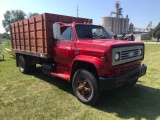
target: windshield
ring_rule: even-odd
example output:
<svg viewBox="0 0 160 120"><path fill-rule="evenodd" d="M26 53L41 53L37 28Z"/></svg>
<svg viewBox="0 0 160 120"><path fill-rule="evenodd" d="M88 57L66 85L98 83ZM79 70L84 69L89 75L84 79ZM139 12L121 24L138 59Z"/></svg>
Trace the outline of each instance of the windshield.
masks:
<svg viewBox="0 0 160 120"><path fill-rule="evenodd" d="M107 32L102 26L90 25L86 25L78 24L76 25L75 26L75 30L76 28L77 35L79 39L108 39L112 37Z"/></svg>

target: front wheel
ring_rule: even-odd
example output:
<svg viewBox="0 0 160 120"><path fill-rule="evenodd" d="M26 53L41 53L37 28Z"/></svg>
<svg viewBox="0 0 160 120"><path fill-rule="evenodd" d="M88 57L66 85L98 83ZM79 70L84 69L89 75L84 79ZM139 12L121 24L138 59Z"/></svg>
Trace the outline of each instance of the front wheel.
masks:
<svg viewBox="0 0 160 120"><path fill-rule="evenodd" d="M73 77L72 83L72 87L75 94L79 101L80 100L82 103L90 105L94 105L98 99L99 97L99 92L96 76L94 75L90 72L84 69L80 69L76 71Z"/></svg>

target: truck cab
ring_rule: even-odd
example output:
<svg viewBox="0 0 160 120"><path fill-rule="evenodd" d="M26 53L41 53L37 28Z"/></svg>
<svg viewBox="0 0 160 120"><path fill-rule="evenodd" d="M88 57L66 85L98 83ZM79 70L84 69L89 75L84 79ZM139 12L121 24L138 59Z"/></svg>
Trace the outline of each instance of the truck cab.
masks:
<svg viewBox="0 0 160 120"><path fill-rule="evenodd" d="M53 52L54 60L56 64L56 72L51 72L51 75L60 77L69 81L72 82L73 91L79 100L85 103L89 104L93 104L96 100L97 96L99 96L99 91L104 90L111 90L118 87L123 86L131 86L135 84L138 80L138 78L146 74L147 67L145 65L141 65L141 61L143 60L144 56L144 44L141 42L135 42L119 40L113 40L106 30L101 26L89 24L78 24L74 23L70 24L66 24L60 23L55 31L60 31L58 37L55 41L54 47L53 48ZM53 25L58 24L57 22ZM53 34L56 35L57 32Z"/></svg>
<svg viewBox="0 0 160 120"><path fill-rule="evenodd" d="M83 59L79 61L84 62L88 62L91 60L87 57L90 57L92 61L93 56L94 57L100 58L104 56L102 52L101 45L96 43L97 40L111 39L111 36L107 33L103 27L89 24L79 24L74 23L70 24L60 24L59 29L60 27L60 31L59 38L57 39L55 39L54 44L53 50L54 62L55 60L57 70L59 70L58 72L58 74L61 70L62 74L64 73L68 75L68 77L64 77L70 81L71 74L70 74L72 66L78 59Z"/></svg>

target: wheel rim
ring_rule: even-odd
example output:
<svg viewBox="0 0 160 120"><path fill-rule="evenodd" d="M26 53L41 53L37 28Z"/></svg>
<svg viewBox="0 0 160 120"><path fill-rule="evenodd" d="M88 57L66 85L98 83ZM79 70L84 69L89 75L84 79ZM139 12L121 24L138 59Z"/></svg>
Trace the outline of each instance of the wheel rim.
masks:
<svg viewBox="0 0 160 120"><path fill-rule="evenodd" d="M22 71L23 73L24 69L23 67L22 67L20 67L20 71Z"/></svg>
<svg viewBox="0 0 160 120"><path fill-rule="evenodd" d="M88 79L84 77L82 77L78 79L77 84L77 91L81 98L88 99L89 99L91 95L93 90L91 85Z"/></svg>

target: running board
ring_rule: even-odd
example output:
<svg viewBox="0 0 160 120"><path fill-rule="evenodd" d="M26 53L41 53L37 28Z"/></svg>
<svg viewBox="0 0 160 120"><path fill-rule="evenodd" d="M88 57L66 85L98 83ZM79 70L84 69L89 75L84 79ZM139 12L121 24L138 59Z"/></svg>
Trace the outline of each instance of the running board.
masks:
<svg viewBox="0 0 160 120"><path fill-rule="evenodd" d="M64 79L68 81L70 81L70 76L65 74L59 73L57 73L51 72L51 76L60 77L58 78Z"/></svg>

